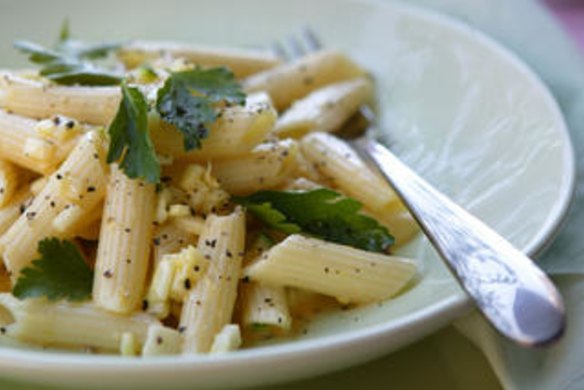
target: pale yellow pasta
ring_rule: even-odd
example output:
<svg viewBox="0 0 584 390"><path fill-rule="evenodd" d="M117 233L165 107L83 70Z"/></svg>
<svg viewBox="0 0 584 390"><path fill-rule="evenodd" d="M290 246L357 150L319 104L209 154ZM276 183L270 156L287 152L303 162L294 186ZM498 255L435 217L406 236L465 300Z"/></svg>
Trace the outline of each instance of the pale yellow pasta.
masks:
<svg viewBox="0 0 584 390"><path fill-rule="evenodd" d="M20 179L23 177L21 170L13 164L7 161L0 160L0 207L3 207L10 202L11 198L15 194L20 183Z"/></svg>
<svg viewBox="0 0 584 390"><path fill-rule="evenodd" d="M373 85L369 79L362 77L359 78L328 85L313 92L304 98L293 103L291 107L278 119L274 132L280 137L298 138L310 132L333 132L339 129L359 108L363 104L372 97Z"/></svg>
<svg viewBox="0 0 584 390"><path fill-rule="evenodd" d="M240 327L236 324L229 324L224 326L222 330L215 336L210 351L211 354L216 354L229 352L237 350L241 346L242 342Z"/></svg>
<svg viewBox="0 0 584 390"><path fill-rule="evenodd" d="M9 203L0 209L0 235L4 234L13 223L17 220L20 215L24 213L33 200L33 196L28 188L24 186L13 196Z"/></svg>
<svg viewBox="0 0 584 390"><path fill-rule="evenodd" d="M0 294L0 306L11 313L14 322L3 326L3 336L47 347L59 347L96 350L106 352L118 352L120 347L122 335L126 333L133 334L138 345L143 345L146 340L148 329L151 325L161 324L153 317L142 313L127 315L118 315L100 309L89 303L77 304L64 302L50 303L42 299L29 299L21 301L9 294Z"/></svg>
<svg viewBox="0 0 584 390"><path fill-rule="evenodd" d="M188 246L176 254L165 254L155 268L146 299L147 303L147 311L159 318L164 318L168 316L170 311L171 299L176 302L182 303L191 289L205 273L208 267L209 260L204 257L199 250L192 246Z"/></svg>
<svg viewBox="0 0 584 390"><path fill-rule="evenodd" d="M95 268L93 290L93 300L97 306L117 313L129 313L139 307L144 293L152 239L155 197L155 185L139 180L130 178L113 163L111 168L102 220L101 229Z"/></svg>
<svg viewBox="0 0 584 390"><path fill-rule="evenodd" d="M0 158L8 161L41 174L49 174L64 160L76 143L76 139L72 139L65 142L58 142L39 133L36 128L39 122L36 120L9 113L0 109Z"/></svg>
<svg viewBox="0 0 584 390"><path fill-rule="evenodd" d="M184 216L172 218L170 223L187 234L199 236L204 228L205 221L202 217L196 216Z"/></svg>
<svg viewBox="0 0 584 390"><path fill-rule="evenodd" d="M296 141L288 139L276 142L262 144L258 146L248 154L235 160L219 161L215 162L212 167L212 171L214 175L219 181L222 187L230 193L236 195L245 195L259 190L272 188L279 185L292 176L296 166L296 158L298 151L298 145Z"/></svg>
<svg viewBox="0 0 584 390"><path fill-rule="evenodd" d="M409 211L400 202L400 206L391 212L385 213L378 213L375 217L382 225L386 226L388 230L395 239L395 246L400 246L411 240L420 230L416 221Z"/></svg>
<svg viewBox="0 0 584 390"><path fill-rule="evenodd" d="M387 182L369 168L350 146L343 141L329 134L323 133L313 133L304 137L300 143L302 152L306 159L327 179L349 196L360 201L376 213L387 212L399 206L399 199Z"/></svg>
<svg viewBox="0 0 584 390"><path fill-rule="evenodd" d="M39 195L48 182L50 177L48 176L41 176L30 183L29 187L30 191L35 197Z"/></svg>
<svg viewBox="0 0 584 390"><path fill-rule="evenodd" d="M136 338L133 333L129 332L122 333L120 344L120 350L119 352L121 356L136 356L138 351L138 346L136 340Z"/></svg>
<svg viewBox="0 0 584 390"><path fill-rule="evenodd" d="M195 164L188 164L180 176L177 186L185 192L186 201L191 207L194 212L201 215L205 215L216 211L228 203L229 195L221 186L217 180L212 174L210 163L205 167Z"/></svg>
<svg viewBox="0 0 584 390"><path fill-rule="evenodd" d="M285 288L281 286L265 285L260 283L251 282L242 284L240 289L241 297L241 323L243 327L247 327L266 326L272 328L276 328L282 331L287 331L291 328L292 319L287 305Z"/></svg>
<svg viewBox="0 0 584 390"><path fill-rule="evenodd" d="M176 355L180 353L182 347L183 339L182 335L177 330L159 325L151 325L148 329L147 337L142 350L142 356L155 356Z"/></svg>
<svg viewBox="0 0 584 390"><path fill-rule="evenodd" d="M134 68L144 63L150 62L160 57L182 58L192 63L205 67L226 66L238 77L245 77L263 70L269 69L280 64L281 60L269 52L266 51L198 46L170 42L148 41L135 41L118 50L118 56L128 68Z"/></svg>
<svg viewBox="0 0 584 390"><path fill-rule="evenodd" d="M244 89L248 92L266 91L270 96L276 108L281 111L294 101L303 97L315 90L329 84L358 77L363 76L365 71L342 53L332 50L323 50L303 57L293 62L250 76L243 81Z"/></svg>
<svg viewBox="0 0 584 390"><path fill-rule="evenodd" d="M206 163L210 159L220 159L233 158L249 152L255 146L266 139L267 135L273 128L276 122L277 115L270 103L269 97L265 94L255 94L247 97L245 106L235 106L224 109L220 117L210 127L209 136L201 141L202 148L188 152L184 151L183 136L177 129L163 121L155 115L150 115L149 124L151 137L159 153L172 156L176 159L189 161Z"/></svg>
<svg viewBox="0 0 584 390"><path fill-rule="evenodd" d="M74 236L75 232L67 230L59 231L52 222L61 212L73 207L79 211L70 222L70 226L74 226L76 219L81 220L91 213L96 205L100 203L104 197L106 184L105 141L102 133L92 132L83 136L73 151L55 173L51 175L47 184L26 210L3 235L0 239L0 247L2 251L4 263L15 279L23 267L27 266L33 259L37 253L37 243L44 238L53 237L61 238Z"/></svg>
<svg viewBox="0 0 584 390"><path fill-rule="evenodd" d="M96 125L108 125L113 119L120 103L121 95L119 87L105 87L63 86L48 84L42 81L26 78L14 73L4 71L0 73L0 107L20 115L41 119L57 114L75 118L80 121Z"/></svg>
<svg viewBox="0 0 584 390"><path fill-rule="evenodd" d="M220 216L212 215L207 218L204 230L199 239L198 248L210 261L210 266L205 275L195 286L184 303L180 321L180 328L185 336L184 353L204 353L210 350L215 336L232 318L237 292L245 239L245 215L242 210L238 209L228 216Z"/></svg>
<svg viewBox="0 0 584 390"><path fill-rule="evenodd" d="M393 296L405 287L412 280L416 273L416 265L408 259L375 253L299 235L290 235L282 242L273 247L256 262L245 269L244 274L252 280L274 285L295 287L335 297L340 303L367 303L384 300Z"/></svg>
<svg viewBox="0 0 584 390"><path fill-rule="evenodd" d="M176 253L186 246L196 243L196 235L178 227L172 223L166 223L158 228L155 233L153 238L154 250L154 266L156 266L161 260L164 255Z"/></svg>

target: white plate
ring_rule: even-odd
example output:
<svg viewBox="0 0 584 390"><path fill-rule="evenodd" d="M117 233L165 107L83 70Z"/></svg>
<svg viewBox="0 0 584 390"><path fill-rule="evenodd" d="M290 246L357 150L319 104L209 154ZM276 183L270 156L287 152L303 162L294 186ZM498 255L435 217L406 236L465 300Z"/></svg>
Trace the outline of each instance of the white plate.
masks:
<svg viewBox="0 0 584 390"><path fill-rule="evenodd" d="M4 0L0 6L1 63L7 66L24 64L9 46L12 39L25 38L47 43L65 15L69 15L76 35L90 40L135 38L172 39L212 44L253 46L266 45L306 24L314 27L328 47L344 49L375 74L378 83L385 133L395 151L427 179L472 211L526 252L533 254L543 247L563 219L574 187L574 158L564 122L556 103L537 76L513 55L473 29L436 14L402 5L343 0L247 1L190 1L168 0L156 2L102 0L98 2L59 1L43 2ZM164 388L183 386L239 386L271 383L324 373L377 357L438 329L472 307L422 236L404 250L419 259L423 272L421 284L405 294L385 304L321 317L310 326L308 334L292 342L218 356L136 359L0 349L0 374L39 383Z"/></svg>

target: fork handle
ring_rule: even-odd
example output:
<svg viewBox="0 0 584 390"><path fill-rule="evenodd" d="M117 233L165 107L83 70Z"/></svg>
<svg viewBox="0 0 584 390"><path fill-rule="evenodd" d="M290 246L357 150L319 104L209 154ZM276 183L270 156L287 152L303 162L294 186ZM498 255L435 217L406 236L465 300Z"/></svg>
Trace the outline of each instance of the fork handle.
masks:
<svg viewBox="0 0 584 390"><path fill-rule="evenodd" d="M363 157L372 161L394 188L440 255L466 291L473 299L486 318L499 332L523 346L539 346L552 343L560 338L565 328L565 312L561 296L549 278L526 256L489 227L456 204L411 170L384 146L372 140L362 138L352 143Z"/></svg>

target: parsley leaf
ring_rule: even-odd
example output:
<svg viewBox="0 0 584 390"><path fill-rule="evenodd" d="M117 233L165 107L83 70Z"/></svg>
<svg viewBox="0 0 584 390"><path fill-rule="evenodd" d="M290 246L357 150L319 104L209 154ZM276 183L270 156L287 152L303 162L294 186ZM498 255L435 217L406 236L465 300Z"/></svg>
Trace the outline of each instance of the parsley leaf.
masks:
<svg viewBox="0 0 584 390"><path fill-rule="evenodd" d="M209 133L208 125L217 119L217 111L213 104L221 102L244 105L245 101L245 96L240 85L236 81L232 72L223 67L213 68L205 70L198 67L192 70L172 73L163 86L158 92L157 97L156 108L164 121L176 127L184 134L184 147L187 151L201 147L201 140L207 137Z"/></svg>
<svg viewBox="0 0 584 390"><path fill-rule="evenodd" d="M41 257L33 261L31 265L23 269L13 290L13 295L21 299L45 296L50 300L68 299L74 301L80 301L90 298L93 284L93 273L74 244L66 240L61 241L56 238L47 238L39 242L38 249Z"/></svg>
<svg viewBox="0 0 584 390"><path fill-rule="evenodd" d="M108 130L110 138L110 145L107 157L107 163L115 162L121 159L120 166L129 178L142 178L149 182L158 183L160 179L160 164L156 155L155 150L149 135L147 112L148 105L144 96L137 87L129 87L124 81L121 86L122 98L116 115Z"/></svg>
<svg viewBox="0 0 584 390"><path fill-rule="evenodd" d="M358 213L362 207L361 203L329 189L318 189L312 191L300 192L261 191L246 197L238 197L232 198L235 202L245 206L249 211L269 227L287 233L296 233L301 231L326 240L370 251L383 253L388 251L389 247L394 243L394 239L385 228L372 218Z"/></svg>
<svg viewBox="0 0 584 390"><path fill-rule="evenodd" d="M119 48L120 44L106 43L92 45L70 38L69 25L67 21L62 26L58 42L54 49L49 49L35 43L27 41L15 41L14 47L29 56L29 61L42 66L39 74L57 83L67 85L88 85L93 86L116 85L121 82L121 75L117 73L99 66L95 62L95 60L105 58L113 51Z"/></svg>

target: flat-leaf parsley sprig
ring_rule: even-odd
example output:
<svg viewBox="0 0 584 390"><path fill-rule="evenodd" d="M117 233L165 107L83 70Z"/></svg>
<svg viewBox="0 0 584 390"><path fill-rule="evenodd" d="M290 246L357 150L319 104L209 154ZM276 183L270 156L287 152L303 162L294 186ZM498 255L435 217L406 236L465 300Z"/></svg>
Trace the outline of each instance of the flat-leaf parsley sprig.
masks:
<svg viewBox="0 0 584 390"><path fill-rule="evenodd" d="M93 272L85 262L82 255L77 248L71 241L54 238L47 238L39 242L38 247L40 258L35 260L27 267L22 270L13 290L13 295L21 299L28 298L45 297L50 300L66 299L73 301L82 301L90 298L93 284Z"/></svg>
<svg viewBox="0 0 584 390"><path fill-rule="evenodd" d="M185 151L201 147L201 141L209 136L209 125L216 121L220 104L244 104L246 97L231 71L223 67L207 69L197 68L189 70L171 73L158 93L154 106L164 121L174 126L183 134ZM149 136L148 123L148 102L140 90L130 86L124 81L122 85L122 99L115 118L108 130L110 137L110 147L108 155L108 163L120 161L120 166L130 178L142 178L153 183L158 183L160 179L160 165L153 145Z"/></svg>
<svg viewBox="0 0 584 390"><path fill-rule="evenodd" d="M28 55L31 62L41 66L40 75L59 84L68 85L103 86L120 84L123 75L113 70L99 65L96 60L103 59L120 47L120 43L112 43L90 44L71 38L69 30L69 25L66 20L61 30L58 42L53 49L46 48L33 42L21 40L14 42L14 47L23 53Z"/></svg>
<svg viewBox="0 0 584 390"><path fill-rule="evenodd" d="M246 197L236 197L231 200L246 207L248 211L270 228L290 234L303 232L325 240L374 252L387 253L394 240L388 230L372 218L358 213L362 208L362 204L354 199L346 197L334 191L325 188L303 192L267 191L261 191Z"/></svg>

